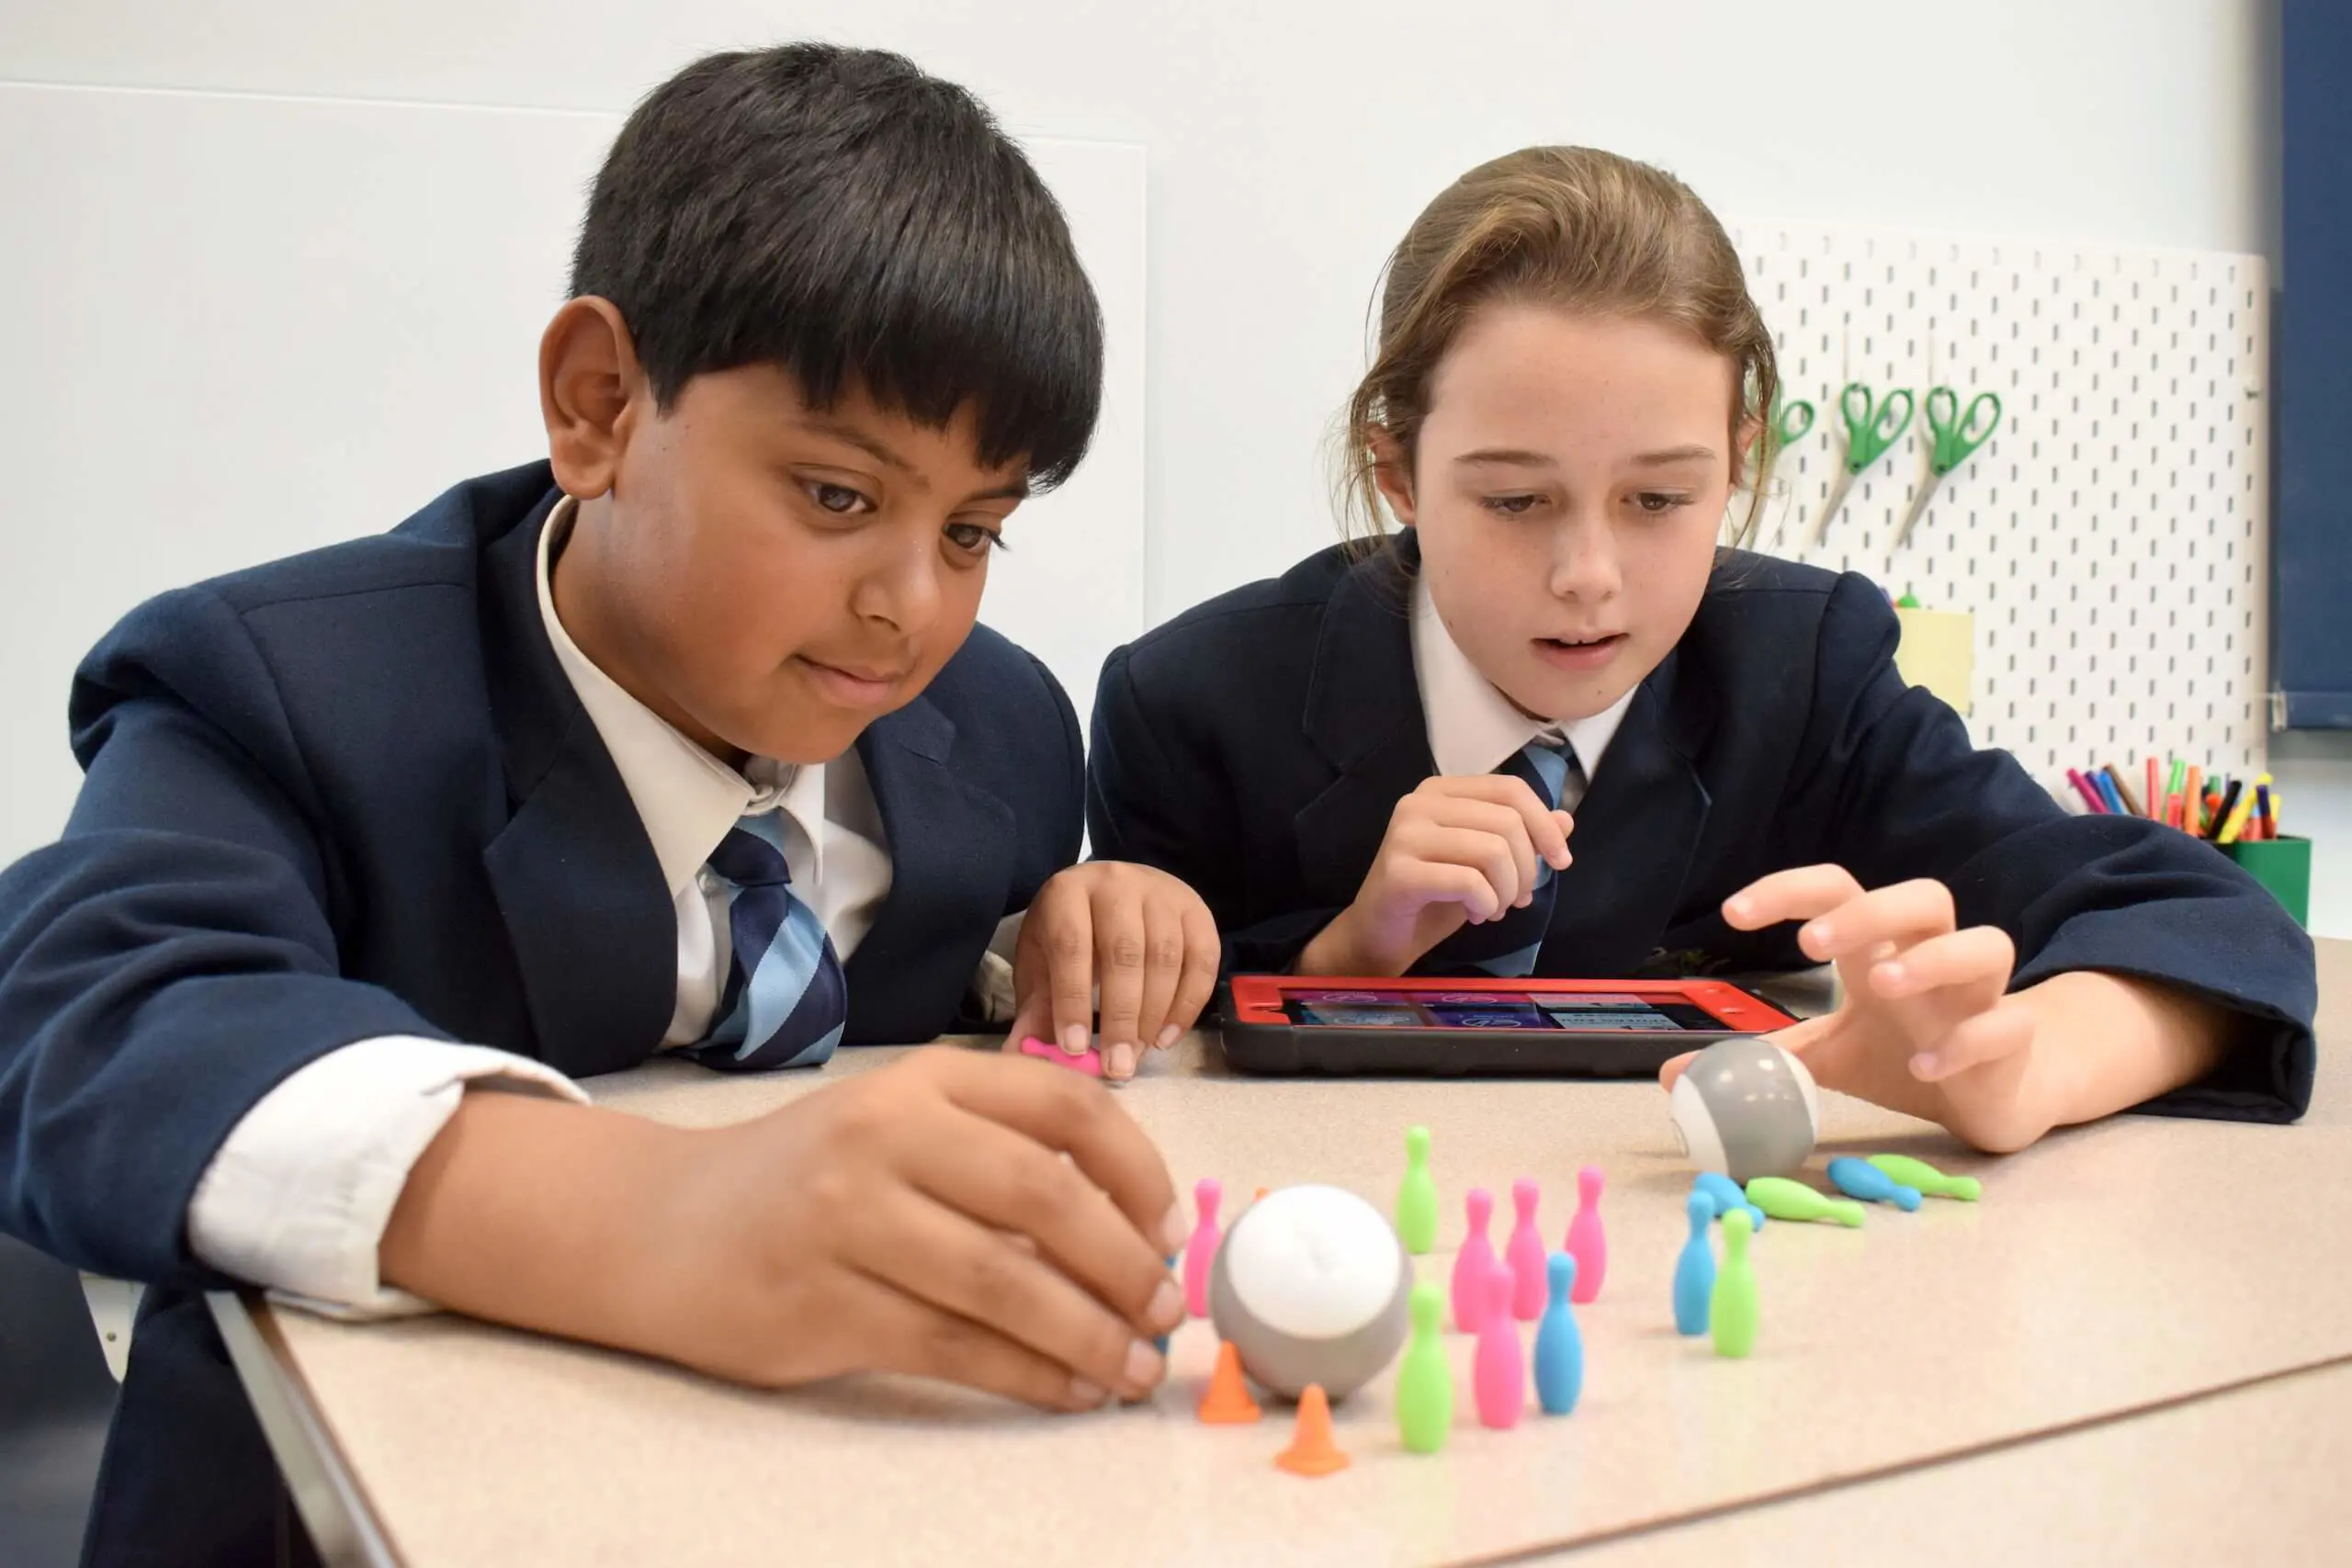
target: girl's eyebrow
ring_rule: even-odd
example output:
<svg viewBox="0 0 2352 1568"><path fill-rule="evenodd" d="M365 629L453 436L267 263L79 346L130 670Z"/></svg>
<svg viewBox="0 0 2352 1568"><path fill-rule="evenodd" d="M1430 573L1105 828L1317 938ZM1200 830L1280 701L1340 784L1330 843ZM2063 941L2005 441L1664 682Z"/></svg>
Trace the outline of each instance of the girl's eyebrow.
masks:
<svg viewBox="0 0 2352 1568"><path fill-rule="evenodd" d="M1453 460L1460 466L1497 465L1541 468L1557 468L1557 459L1544 454L1524 449L1487 448L1464 454ZM1690 445L1636 455L1631 461L1635 467L1653 468L1698 461L1713 462L1717 456L1712 448L1702 445Z"/></svg>
<svg viewBox="0 0 2352 1568"><path fill-rule="evenodd" d="M1550 468L1557 466L1556 459L1527 449L1478 449L1460 456L1454 459L1457 466L1502 465L1523 467Z"/></svg>

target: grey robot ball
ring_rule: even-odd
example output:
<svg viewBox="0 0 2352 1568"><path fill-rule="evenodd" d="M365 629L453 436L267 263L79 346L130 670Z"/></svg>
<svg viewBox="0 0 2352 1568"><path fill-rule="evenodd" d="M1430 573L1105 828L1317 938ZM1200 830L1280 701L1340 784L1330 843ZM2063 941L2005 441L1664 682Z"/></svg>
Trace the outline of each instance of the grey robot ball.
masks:
<svg viewBox="0 0 2352 1568"><path fill-rule="evenodd" d="M1213 1264L1208 1292L1211 1320L1219 1337L1233 1344L1244 1370L1261 1388L1294 1400L1315 1383L1334 1402L1356 1391L1387 1366L1402 1347L1409 1326L1410 1260L1389 1222L1374 1206L1352 1193L1328 1186L1304 1185L1281 1189L1252 1203L1226 1233Z"/></svg>
<svg viewBox="0 0 2352 1568"><path fill-rule="evenodd" d="M1760 1037L1742 1036L1722 1041L1701 1051L1678 1080L1670 1097L1670 1114L1685 1152L1699 1169L1722 1173L1741 1183L1757 1177L1787 1175L1801 1167L1815 1147L1819 1130L1818 1091L1809 1072L1795 1055Z"/></svg>

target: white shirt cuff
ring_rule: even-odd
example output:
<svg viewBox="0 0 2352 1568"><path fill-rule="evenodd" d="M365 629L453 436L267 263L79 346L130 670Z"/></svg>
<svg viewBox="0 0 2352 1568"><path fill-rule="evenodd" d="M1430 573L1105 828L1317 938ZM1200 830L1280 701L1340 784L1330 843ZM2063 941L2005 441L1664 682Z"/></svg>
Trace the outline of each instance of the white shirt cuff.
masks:
<svg viewBox="0 0 2352 1568"><path fill-rule="evenodd" d="M321 1057L291 1075L252 1108L224 1140L198 1184L187 1218L190 1247L199 1259L220 1271L267 1288L282 1301L326 1314L358 1318L395 1316L435 1310L430 1302L382 1284L378 1257L384 1230L412 1169L470 1088L514 1090L588 1103L588 1096L568 1077L542 1064L498 1050L413 1037L388 1036L358 1041Z"/></svg>

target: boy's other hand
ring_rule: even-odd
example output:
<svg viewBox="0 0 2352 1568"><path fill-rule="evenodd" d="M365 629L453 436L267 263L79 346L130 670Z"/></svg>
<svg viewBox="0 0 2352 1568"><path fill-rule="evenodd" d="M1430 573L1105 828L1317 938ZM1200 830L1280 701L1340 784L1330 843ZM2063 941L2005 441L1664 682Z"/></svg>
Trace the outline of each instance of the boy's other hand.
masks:
<svg viewBox="0 0 2352 1568"><path fill-rule="evenodd" d="M1046 1063L940 1046L820 1090L751 1122L694 1134L700 1145L654 1210L653 1256L634 1265L648 1281L644 1335L658 1354L741 1382L783 1387L861 1370L911 1373L952 1381L1049 1408L1077 1410L1149 1393L1165 1372L1151 1341L1182 1318L1182 1294L1163 1261L1184 1239L1172 1182L1156 1148L1100 1085Z"/></svg>
<svg viewBox="0 0 2352 1568"><path fill-rule="evenodd" d="M1014 955L1015 1016L1004 1045L1011 1052L1030 1035L1057 1043L1069 1054L1083 1053L1094 1034L1098 991L1101 1056L1107 1077L1131 1077L1146 1048L1166 1049L1189 1029L1214 994L1221 953L1215 921L1204 901L1186 883L1160 870L1127 863L1094 862L1068 868L1046 882L1023 919Z"/></svg>

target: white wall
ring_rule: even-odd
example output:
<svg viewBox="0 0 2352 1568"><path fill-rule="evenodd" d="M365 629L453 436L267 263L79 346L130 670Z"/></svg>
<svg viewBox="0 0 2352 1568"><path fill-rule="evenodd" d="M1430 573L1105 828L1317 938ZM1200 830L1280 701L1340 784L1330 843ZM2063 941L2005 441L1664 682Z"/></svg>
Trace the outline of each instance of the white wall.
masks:
<svg viewBox="0 0 2352 1568"><path fill-rule="evenodd" d="M1962 6L1863 0L1516 0L1431 6L1425 0L1032 0L986 5L941 0L410 0L395 6L343 0L17 0L0 8L0 77L583 108L622 107L696 51L808 35L895 48L979 91L1017 130L1144 142L1150 157L1149 607L1156 618L1295 558L1331 536L1319 443L1360 363L1365 301L1379 260L1428 196L1474 161L1534 141L1590 141L1673 166L1723 211L2218 249L2259 250L2256 23L2253 0L1973 0Z"/></svg>
<svg viewBox="0 0 2352 1568"><path fill-rule="evenodd" d="M1674 167L1725 214L1851 220L1971 232L2045 234L2100 243L2255 251L2266 245L2260 6L2252 0L1978 0L1961 7L1857 0L1506 0L1433 6L1421 0L1272 0L1250 7L1208 0L1031 0L987 6L944 0L415 0L391 6L337 0L17 0L0 6L0 78L616 110L696 51L808 35L896 48L978 89L1018 131L1142 142L1149 158L1148 607L1154 618L1287 562L1331 537L1321 442L1360 361L1366 297L1380 258L1423 200L1471 162L1532 141L1592 141ZM2352 886L2322 868L2322 886L2346 888L2313 923L2352 932ZM2333 775L2281 781L2316 816ZM0 529L35 525L0 512Z"/></svg>

